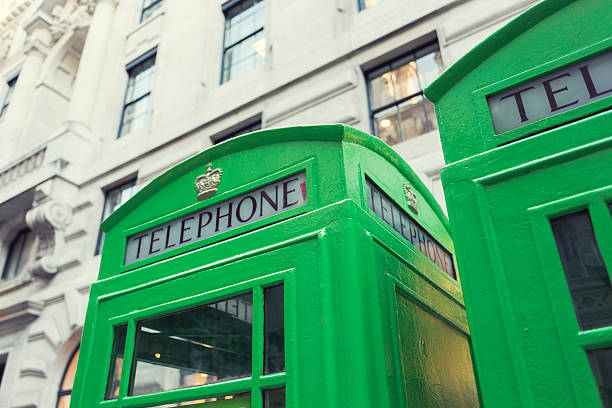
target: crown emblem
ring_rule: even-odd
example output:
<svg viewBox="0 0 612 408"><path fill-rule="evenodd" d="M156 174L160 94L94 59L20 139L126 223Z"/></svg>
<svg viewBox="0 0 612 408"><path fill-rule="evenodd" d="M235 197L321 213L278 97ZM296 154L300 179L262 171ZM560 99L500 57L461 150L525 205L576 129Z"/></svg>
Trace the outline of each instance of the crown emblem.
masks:
<svg viewBox="0 0 612 408"><path fill-rule="evenodd" d="M197 177L194 184L197 192L197 197L199 201L203 200L212 196L217 192L217 188L220 182L222 174L222 170L220 168L212 169L212 163L208 163L206 173Z"/></svg>
<svg viewBox="0 0 612 408"><path fill-rule="evenodd" d="M407 183L403 185L404 192L409 208L416 214L418 214L418 204L416 195L413 189L410 184Z"/></svg>

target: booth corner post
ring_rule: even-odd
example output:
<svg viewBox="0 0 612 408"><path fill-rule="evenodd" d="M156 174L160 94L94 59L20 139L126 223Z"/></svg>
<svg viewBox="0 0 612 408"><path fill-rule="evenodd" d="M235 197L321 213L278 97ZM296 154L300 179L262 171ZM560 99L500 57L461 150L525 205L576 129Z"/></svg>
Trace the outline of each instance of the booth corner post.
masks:
<svg viewBox="0 0 612 408"><path fill-rule="evenodd" d="M472 364L470 338L447 218L423 184L403 160L379 139L343 125L330 125L264 130L226 141L179 164L147 185L102 224L106 234L98 281L92 286L71 408L110 407L273 408L368 407L436 407L471 408L479 406L479 396Z"/></svg>
<svg viewBox="0 0 612 408"><path fill-rule="evenodd" d="M484 406L497 408L538 407L612 407L612 288L609 275L612 270L612 74L612 2L595 0L543 0L492 35L447 70L424 93L435 105L446 164L442 177L458 260Z"/></svg>

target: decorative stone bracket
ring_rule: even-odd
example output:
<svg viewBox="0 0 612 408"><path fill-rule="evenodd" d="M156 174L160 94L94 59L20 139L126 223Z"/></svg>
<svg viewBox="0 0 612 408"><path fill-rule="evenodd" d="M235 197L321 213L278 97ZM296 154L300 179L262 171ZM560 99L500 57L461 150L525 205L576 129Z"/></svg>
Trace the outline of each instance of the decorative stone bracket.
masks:
<svg viewBox="0 0 612 408"><path fill-rule="evenodd" d="M50 200L32 209L26 213L26 222L36 235L38 239L38 245L35 260L28 265L29 272L40 277L49 277L54 275L58 271L58 267L65 245L64 234L72 219L72 211L70 207L63 203L54 200Z"/></svg>

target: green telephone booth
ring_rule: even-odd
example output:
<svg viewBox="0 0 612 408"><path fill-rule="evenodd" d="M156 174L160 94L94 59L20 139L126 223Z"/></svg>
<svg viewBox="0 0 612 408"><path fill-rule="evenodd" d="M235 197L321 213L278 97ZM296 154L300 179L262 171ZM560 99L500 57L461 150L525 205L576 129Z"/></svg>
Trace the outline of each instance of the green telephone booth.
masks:
<svg viewBox="0 0 612 408"><path fill-rule="evenodd" d="M470 339L447 220L426 188L403 160L380 140L344 125L330 125L261 131L224 142L180 164L151 182L102 224L106 234L98 282L92 286L71 407L110 407L317 407L478 407L479 399L471 358Z"/></svg>
<svg viewBox="0 0 612 408"><path fill-rule="evenodd" d="M469 52L424 92L435 103L446 165L442 177L458 257L484 407L549 407L612 407L612 217L612 2L608 0L544 0L524 13Z"/></svg>

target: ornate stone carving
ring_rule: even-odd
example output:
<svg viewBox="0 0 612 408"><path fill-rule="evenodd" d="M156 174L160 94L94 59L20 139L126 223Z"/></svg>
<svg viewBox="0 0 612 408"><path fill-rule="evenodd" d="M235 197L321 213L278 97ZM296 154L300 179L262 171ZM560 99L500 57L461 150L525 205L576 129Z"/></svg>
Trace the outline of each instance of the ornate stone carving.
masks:
<svg viewBox="0 0 612 408"><path fill-rule="evenodd" d="M48 201L32 209L26 215L26 222L30 228L34 231L38 239L38 245L35 260L28 267L29 271L34 275L45 277L51 276L57 272L60 262L59 258L63 251L64 245L64 232L71 222L72 216L72 210L66 204L55 201Z"/></svg>
<svg viewBox="0 0 612 408"><path fill-rule="evenodd" d="M16 28L12 27L3 32L0 38L0 60L5 59L8 55L11 46L13 41L15 29Z"/></svg>
<svg viewBox="0 0 612 408"><path fill-rule="evenodd" d="M97 0L66 0L63 6L59 5L55 6L51 12L52 22L50 29L52 40L53 42L57 42L67 31L84 24L88 22L93 14L96 6Z"/></svg>

